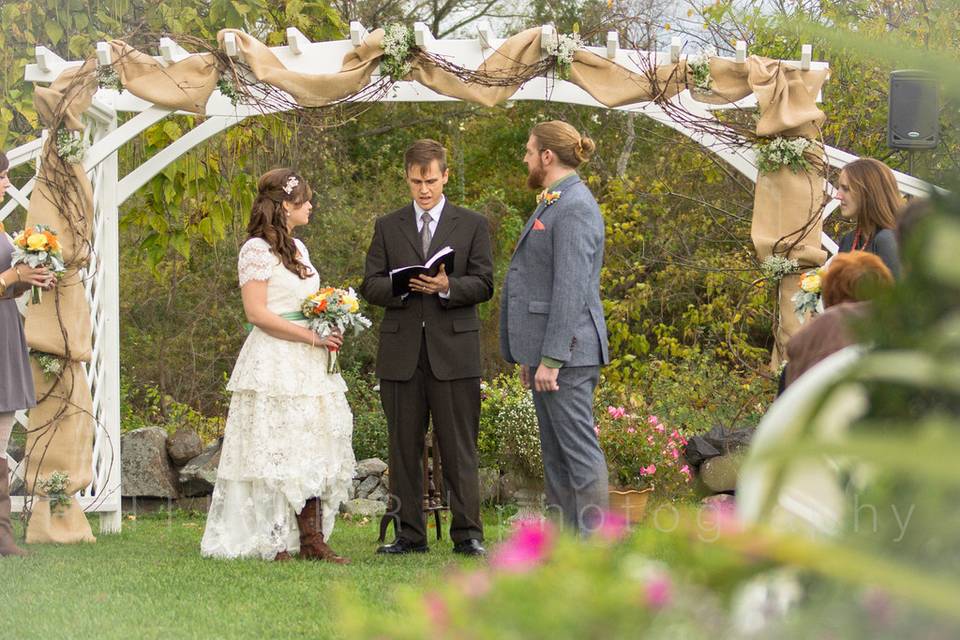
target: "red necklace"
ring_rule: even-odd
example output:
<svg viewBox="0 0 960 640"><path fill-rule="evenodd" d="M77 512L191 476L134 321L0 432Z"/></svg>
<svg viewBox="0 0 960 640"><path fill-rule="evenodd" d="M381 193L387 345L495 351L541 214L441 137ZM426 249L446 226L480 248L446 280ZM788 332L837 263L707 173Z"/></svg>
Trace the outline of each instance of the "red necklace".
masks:
<svg viewBox="0 0 960 640"><path fill-rule="evenodd" d="M861 250L866 250L867 246L869 242L869 235L864 237L864 242L862 247L858 247L860 238L860 231L859 226L856 230L852 246L852 251Z"/></svg>

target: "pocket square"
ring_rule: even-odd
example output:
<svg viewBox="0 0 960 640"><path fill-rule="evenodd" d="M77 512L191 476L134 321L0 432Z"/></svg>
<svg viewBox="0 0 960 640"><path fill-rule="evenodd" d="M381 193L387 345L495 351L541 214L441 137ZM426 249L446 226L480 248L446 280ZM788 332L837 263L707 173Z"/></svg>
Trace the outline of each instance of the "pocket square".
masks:
<svg viewBox="0 0 960 640"><path fill-rule="evenodd" d="M537 218L534 222L532 228L532 230L545 230L546 228L539 218Z"/></svg>

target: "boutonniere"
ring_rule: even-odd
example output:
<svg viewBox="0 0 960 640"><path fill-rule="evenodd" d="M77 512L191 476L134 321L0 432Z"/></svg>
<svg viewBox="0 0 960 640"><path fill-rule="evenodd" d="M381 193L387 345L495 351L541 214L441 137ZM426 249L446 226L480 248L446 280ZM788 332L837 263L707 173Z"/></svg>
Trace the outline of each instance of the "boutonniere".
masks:
<svg viewBox="0 0 960 640"><path fill-rule="evenodd" d="M0 221L0 233L5 233L5 227L2 221Z"/></svg>
<svg viewBox="0 0 960 640"><path fill-rule="evenodd" d="M546 189L537 195L537 201L538 205L544 202L544 206L549 206L555 203L561 196L561 191L547 191Z"/></svg>

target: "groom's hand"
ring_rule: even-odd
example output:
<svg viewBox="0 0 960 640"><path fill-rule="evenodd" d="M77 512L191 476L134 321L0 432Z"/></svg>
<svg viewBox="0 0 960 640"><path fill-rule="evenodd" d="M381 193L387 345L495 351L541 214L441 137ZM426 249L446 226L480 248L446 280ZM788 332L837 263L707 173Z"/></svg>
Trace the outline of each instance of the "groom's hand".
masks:
<svg viewBox="0 0 960 640"><path fill-rule="evenodd" d="M411 290L427 295L440 294L449 294L449 280L445 271L445 265L441 264L437 276L433 277L422 275L415 279L411 279Z"/></svg>
<svg viewBox="0 0 960 640"><path fill-rule="evenodd" d="M559 390L558 377L560 369L548 367L541 363L536 370L534 382L534 389L539 392L554 392Z"/></svg>
<svg viewBox="0 0 960 640"><path fill-rule="evenodd" d="M521 364L519 370L521 383L523 387L527 389L531 388L530 373L529 367L525 365Z"/></svg>

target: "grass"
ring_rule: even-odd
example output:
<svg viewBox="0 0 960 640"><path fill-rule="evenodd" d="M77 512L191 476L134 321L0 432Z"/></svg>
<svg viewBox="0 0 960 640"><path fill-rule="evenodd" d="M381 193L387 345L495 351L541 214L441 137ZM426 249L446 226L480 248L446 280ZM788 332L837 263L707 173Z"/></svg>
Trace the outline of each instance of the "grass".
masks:
<svg viewBox="0 0 960 640"><path fill-rule="evenodd" d="M454 555L444 522L444 541L431 540L431 553L396 558L376 555L377 520L338 521L330 543L340 553L353 559L349 567L301 561L275 563L253 560L221 561L201 558L199 548L205 520L202 515L179 512L124 519L122 534L100 536L95 545L33 545L29 557L0 559L0 635L21 639L125 638L339 638L336 596L348 590L369 602L379 602L384 616L395 611L390 592L400 584L428 585L454 567L474 567L485 561ZM501 511L487 511L484 516L488 549L502 538L508 528Z"/></svg>

